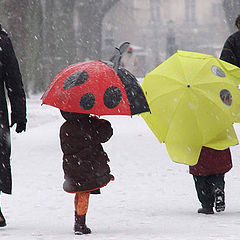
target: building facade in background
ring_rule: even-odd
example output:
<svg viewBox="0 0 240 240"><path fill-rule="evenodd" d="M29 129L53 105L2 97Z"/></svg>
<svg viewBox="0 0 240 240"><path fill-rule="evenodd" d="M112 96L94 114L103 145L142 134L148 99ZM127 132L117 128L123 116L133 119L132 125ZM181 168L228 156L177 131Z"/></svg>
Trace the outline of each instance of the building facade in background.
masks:
<svg viewBox="0 0 240 240"><path fill-rule="evenodd" d="M107 15L104 20L103 27L103 54L104 58L108 58L113 51L113 47L117 46L125 41L129 41L132 45L132 51L125 55L124 60L126 67L135 75L141 77L153 69L170 56L178 49L181 50L199 52L212 55L219 57L221 48L229 32L222 5L222 0L130 0L120 0Z"/></svg>

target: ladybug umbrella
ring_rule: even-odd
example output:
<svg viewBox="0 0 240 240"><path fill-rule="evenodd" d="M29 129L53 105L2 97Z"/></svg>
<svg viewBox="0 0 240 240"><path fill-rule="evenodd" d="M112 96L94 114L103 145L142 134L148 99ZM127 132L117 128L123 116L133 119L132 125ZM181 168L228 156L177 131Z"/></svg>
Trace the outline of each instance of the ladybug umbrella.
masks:
<svg viewBox="0 0 240 240"><path fill-rule="evenodd" d="M141 87L138 83L137 79L128 71L124 68L120 66L121 55L125 51L129 44L130 43L124 43L116 50L116 54L111 59L111 61L107 62L98 61L80 62L67 67L57 74L48 87L42 97L42 104L45 104L53 106L67 112L73 112L98 115L132 115L150 111L149 107Z"/></svg>

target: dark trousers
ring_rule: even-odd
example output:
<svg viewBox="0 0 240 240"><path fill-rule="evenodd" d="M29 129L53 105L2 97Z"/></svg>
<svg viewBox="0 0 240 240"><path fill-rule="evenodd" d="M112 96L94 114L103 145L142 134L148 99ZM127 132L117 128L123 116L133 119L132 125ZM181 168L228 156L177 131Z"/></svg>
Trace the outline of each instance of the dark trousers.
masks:
<svg viewBox="0 0 240 240"><path fill-rule="evenodd" d="M201 176L197 176L193 175L193 177L195 184L196 189L198 198L201 203L203 207L213 207L214 205L215 198L214 195L216 189L219 189L223 191L224 192L225 183L224 178L224 174L216 174L218 175Z"/></svg>

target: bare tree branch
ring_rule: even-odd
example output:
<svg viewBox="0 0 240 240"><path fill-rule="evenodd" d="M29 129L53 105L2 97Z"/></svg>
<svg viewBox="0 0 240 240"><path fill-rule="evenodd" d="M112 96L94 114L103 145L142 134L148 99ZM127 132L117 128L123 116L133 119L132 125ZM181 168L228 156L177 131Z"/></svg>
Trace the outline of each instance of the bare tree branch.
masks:
<svg viewBox="0 0 240 240"><path fill-rule="evenodd" d="M80 27L78 32L80 33L79 46L80 52L80 56L79 56L81 60L88 59L101 59L102 41L102 25L103 19L107 12L120 0L91 0L87 1L82 1L78 2L79 11L79 17Z"/></svg>

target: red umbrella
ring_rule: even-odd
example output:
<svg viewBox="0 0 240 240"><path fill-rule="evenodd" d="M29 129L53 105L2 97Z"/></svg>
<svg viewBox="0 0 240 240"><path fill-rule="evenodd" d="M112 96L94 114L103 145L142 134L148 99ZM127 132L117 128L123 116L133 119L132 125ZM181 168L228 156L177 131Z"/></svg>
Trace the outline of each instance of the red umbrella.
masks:
<svg viewBox="0 0 240 240"><path fill-rule="evenodd" d="M133 115L149 111L149 107L142 90L135 77L124 68L119 67L117 72L111 67L100 61L91 61L87 62L80 62L67 67L57 74L48 87L42 97L42 103L56 107L64 111L98 115Z"/></svg>

